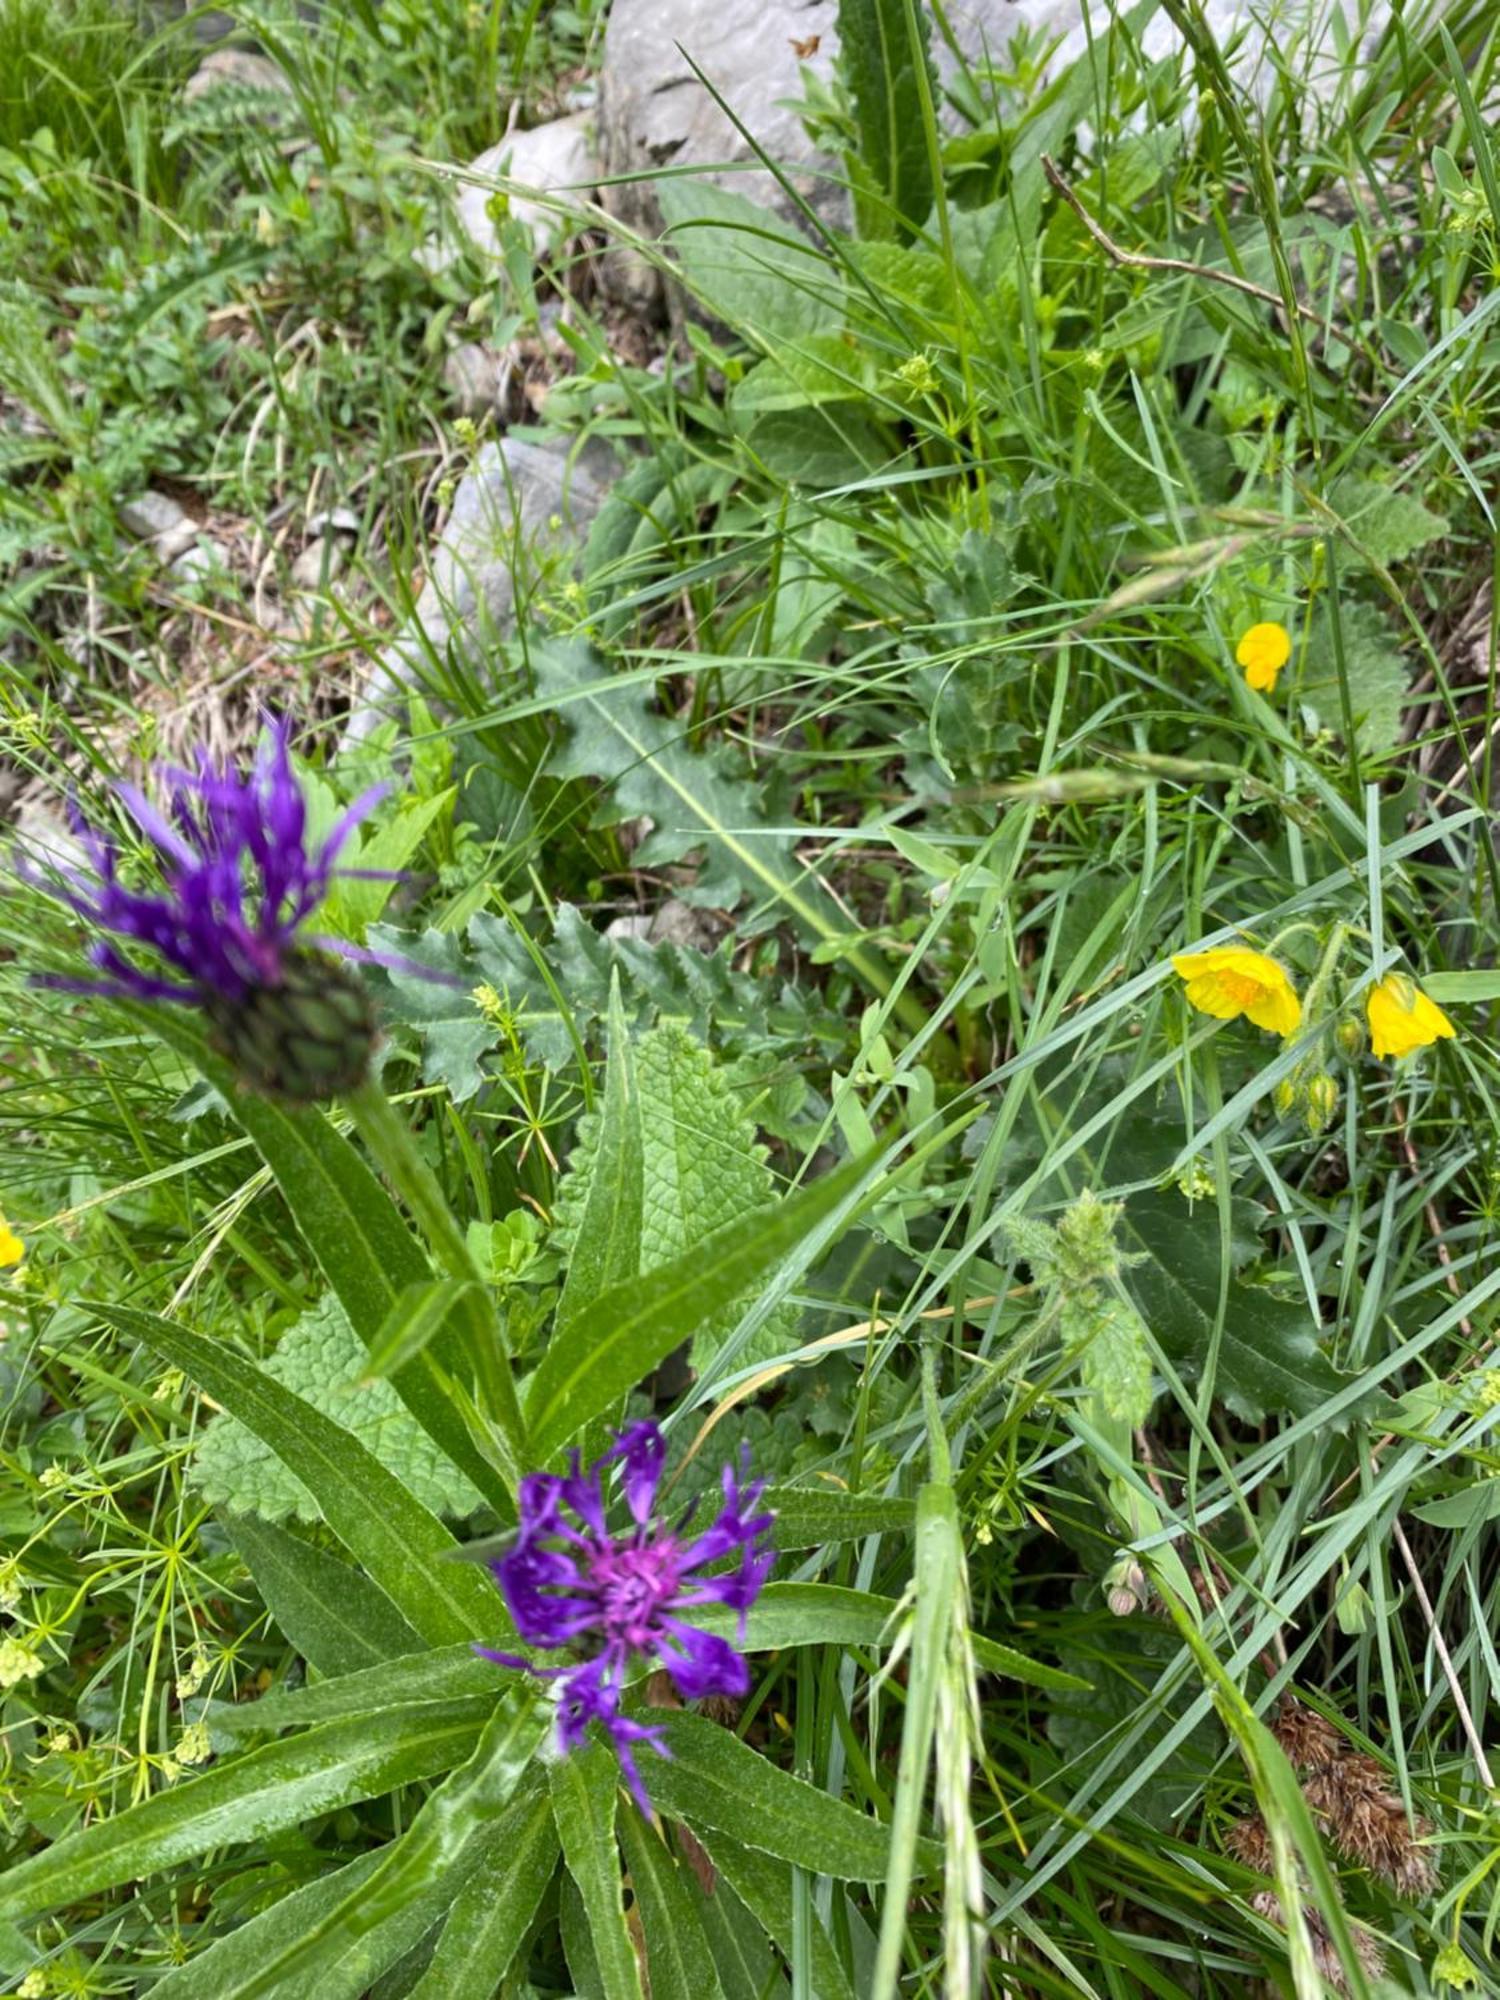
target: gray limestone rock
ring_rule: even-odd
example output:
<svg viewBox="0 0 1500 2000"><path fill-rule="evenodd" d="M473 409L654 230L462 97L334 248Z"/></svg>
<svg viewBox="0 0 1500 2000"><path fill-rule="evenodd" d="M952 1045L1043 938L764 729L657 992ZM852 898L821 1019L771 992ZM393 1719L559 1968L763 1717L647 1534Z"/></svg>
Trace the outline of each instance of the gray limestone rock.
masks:
<svg viewBox="0 0 1500 2000"><path fill-rule="evenodd" d="M162 562L170 564L192 546L199 536L199 525L175 499L155 489L148 489L121 504L118 517L128 532L143 541L150 541Z"/></svg>
<svg viewBox="0 0 1500 2000"><path fill-rule="evenodd" d="M513 435L485 445L459 485L410 624L374 664L346 725L345 744L357 743L401 707L405 692L430 682L434 663L455 647L482 679L486 653L513 630L516 583L538 551L576 553L620 467L608 447L593 440L579 451L566 437L533 442Z"/></svg>
<svg viewBox="0 0 1500 2000"><path fill-rule="evenodd" d="M510 214L529 228L537 256L545 255L568 232L567 217L558 210L594 198L600 171L594 145L592 112L577 112L531 129L517 131L473 160L465 171L490 180L503 178L559 199L549 203L517 194L510 196ZM499 255L498 240L487 210L494 190L468 181L459 187L455 204L460 225L482 253Z"/></svg>
<svg viewBox="0 0 1500 2000"><path fill-rule="evenodd" d="M837 52L837 0L613 0L606 32L600 90L600 142L605 176L649 175L658 168L704 167L707 177L794 220L797 212L774 176L756 163L754 147L693 71L696 63L740 124L781 167L800 196L831 224L847 221L848 199L838 182L839 163L814 148L792 103L803 95L801 67L827 80ZM1284 25L1276 45L1316 92L1327 90L1342 72L1333 16L1357 29L1362 12L1369 15L1362 31L1368 43L1389 17L1389 0L1271 0L1252 9L1251 0L1205 0L1205 15L1242 85L1263 95L1275 77L1261 17L1270 12ZM965 58L1002 57L1021 28L1059 43L1048 67L1055 76L1080 58L1116 17L1102 0L947 0L946 15ZM647 179L604 187L609 211L632 230L655 235L661 223L651 182ZM1159 9L1143 33L1147 55L1160 58L1179 43L1169 16ZM951 74L954 59L934 36L939 71Z"/></svg>
<svg viewBox="0 0 1500 2000"><path fill-rule="evenodd" d="M471 419L478 419L494 410L499 400L503 383L504 358L492 348L480 342L467 342L452 350L445 358L442 371L442 380L460 414Z"/></svg>

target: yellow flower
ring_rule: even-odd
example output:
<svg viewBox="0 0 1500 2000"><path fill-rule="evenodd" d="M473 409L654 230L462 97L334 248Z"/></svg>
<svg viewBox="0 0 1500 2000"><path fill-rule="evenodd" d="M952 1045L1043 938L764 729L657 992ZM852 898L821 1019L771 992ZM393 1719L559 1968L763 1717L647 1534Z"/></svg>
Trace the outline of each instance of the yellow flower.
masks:
<svg viewBox="0 0 1500 2000"><path fill-rule="evenodd" d="M1186 984L1186 998L1194 1008L1223 1020L1243 1014L1257 1026L1286 1037L1295 1031L1301 1021L1301 1005L1284 969L1276 960L1244 946L1225 946L1197 953L1174 955L1173 967Z"/></svg>
<svg viewBox="0 0 1500 2000"><path fill-rule="evenodd" d="M1261 622L1250 627L1239 640L1235 656L1237 663L1244 669L1247 682L1252 689L1268 694L1274 691L1278 675L1289 660L1292 648L1291 637L1286 628L1277 622Z"/></svg>
<svg viewBox="0 0 1500 2000"><path fill-rule="evenodd" d="M1456 1029L1440 1008L1404 973L1391 972L1372 987L1365 999L1373 1054L1377 1057L1401 1057L1441 1039L1454 1038Z"/></svg>
<svg viewBox="0 0 1500 2000"><path fill-rule="evenodd" d="M0 1269L7 1269L19 1265L25 1256L25 1245L0 1215Z"/></svg>

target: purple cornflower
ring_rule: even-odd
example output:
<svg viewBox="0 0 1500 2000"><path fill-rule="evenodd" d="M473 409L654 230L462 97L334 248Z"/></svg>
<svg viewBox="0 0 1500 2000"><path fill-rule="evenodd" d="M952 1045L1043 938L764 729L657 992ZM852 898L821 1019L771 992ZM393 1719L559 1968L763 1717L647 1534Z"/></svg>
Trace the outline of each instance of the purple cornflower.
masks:
<svg viewBox="0 0 1500 2000"><path fill-rule="evenodd" d="M683 1700L744 1695L749 1687L749 1669L743 1655L723 1637L698 1630L677 1614L708 1604L726 1604L739 1612L741 1640L747 1612L764 1585L775 1558L768 1539L773 1515L753 1512L764 1488L726 1465L722 1478L723 1504L715 1524L689 1541L685 1535L692 1508L673 1527L652 1519L665 1459L665 1444L657 1425L643 1420L620 1433L614 1446L583 1474L575 1451L568 1476L530 1474L520 1483L518 1534L508 1552L490 1565L521 1639L545 1650L578 1645L589 1655L577 1665L541 1669L514 1655L476 1646L483 1656L561 1683L559 1742L564 1753L578 1746L592 1720L602 1724L614 1743L624 1775L643 1813L652 1810L631 1749L641 1742L668 1756L661 1730L621 1713L624 1677L632 1655L646 1655L665 1669ZM634 1528L613 1538L606 1528L602 1475L617 1462ZM701 1572L731 1555L739 1558L734 1568L710 1577Z"/></svg>
<svg viewBox="0 0 1500 2000"><path fill-rule="evenodd" d="M238 1005L254 990L279 985L302 924L327 895L338 855L353 829L387 788L369 789L340 817L319 847L308 846L305 800L290 764L288 724L273 719L250 772L244 777L217 769L203 752L196 771L164 769L164 810L157 810L137 787L122 782L116 789L154 851L163 878L160 893L138 893L119 881L119 848L87 825L75 807L72 823L94 871L51 868L41 880L79 915L115 940L147 947L177 978L139 968L106 936L91 944L89 958L104 977L94 982L63 982L76 990L139 999Z"/></svg>

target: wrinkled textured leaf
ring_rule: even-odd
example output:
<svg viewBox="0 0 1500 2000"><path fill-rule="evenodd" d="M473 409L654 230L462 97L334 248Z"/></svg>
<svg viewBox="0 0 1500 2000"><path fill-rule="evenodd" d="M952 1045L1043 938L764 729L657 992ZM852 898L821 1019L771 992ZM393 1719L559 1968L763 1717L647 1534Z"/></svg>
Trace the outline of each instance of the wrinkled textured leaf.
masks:
<svg viewBox="0 0 1500 2000"><path fill-rule="evenodd" d="M457 1545L442 1524L349 1433L232 1349L150 1313L99 1304L91 1308L105 1323L153 1348L269 1443L316 1496L328 1524L417 1631L434 1645L471 1636L477 1620L494 1615L493 1594L479 1574L440 1559Z"/></svg>
<svg viewBox="0 0 1500 2000"><path fill-rule="evenodd" d="M1356 543L1379 563L1385 566L1408 557L1448 533L1448 519L1430 510L1413 497L1374 480L1348 475L1338 480L1328 496L1330 506L1346 522Z"/></svg>
<svg viewBox="0 0 1500 2000"><path fill-rule="evenodd" d="M1382 616L1369 606L1351 601L1340 608L1351 711L1359 750L1373 756L1391 752L1398 745L1403 708L1410 681L1409 670ZM1297 699L1314 713L1320 726L1341 735L1343 722L1331 624L1324 609L1313 620L1306 648L1306 658L1295 682Z"/></svg>
<svg viewBox="0 0 1500 2000"><path fill-rule="evenodd" d="M534 1449L543 1456L581 1431L588 1422L611 1407L685 1339L789 1257L845 1199L868 1171L869 1161L854 1161L756 1216L716 1232L675 1262L611 1288L560 1336L554 1337L531 1381L526 1415Z"/></svg>
<svg viewBox="0 0 1500 2000"><path fill-rule="evenodd" d="M474 1513L482 1497L417 1424L386 1381L364 1382L369 1356L337 1298L330 1294L292 1325L265 1364L263 1371L349 1432L432 1513L458 1518ZM274 1523L292 1516L309 1523L321 1517L316 1499L267 1444L231 1415L219 1415L204 1428L191 1465L191 1478L209 1500L237 1514L252 1513Z"/></svg>
<svg viewBox="0 0 1500 2000"><path fill-rule="evenodd" d="M621 1192L638 1172L644 1193L637 1213L637 1273L656 1270L700 1245L713 1232L750 1217L774 1200L775 1184L754 1127L709 1051L680 1026L665 1024L641 1037L630 1053L635 1131L633 1155L622 1159L610 1144L608 1104L597 1119L585 1119L558 1199L559 1241L576 1256L585 1245L587 1217L602 1190ZM796 1345L798 1309L783 1304L736 1355L737 1364L768 1359ZM710 1363L749 1301L741 1296L700 1325L693 1339L693 1365L700 1371Z"/></svg>

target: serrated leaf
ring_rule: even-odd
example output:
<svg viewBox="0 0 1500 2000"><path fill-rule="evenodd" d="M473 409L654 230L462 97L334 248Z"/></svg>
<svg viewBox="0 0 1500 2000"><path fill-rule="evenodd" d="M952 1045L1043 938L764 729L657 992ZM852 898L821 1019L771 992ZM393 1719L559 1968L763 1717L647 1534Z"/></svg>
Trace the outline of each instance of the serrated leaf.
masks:
<svg viewBox="0 0 1500 2000"><path fill-rule="evenodd" d="M526 1418L534 1449L543 1458L611 1407L680 1344L794 1252L860 1183L872 1162L854 1161L773 1207L715 1233L669 1265L609 1289L563 1334L552 1339L530 1383Z"/></svg>
<svg viewBox="0 0 1500 2000"><path fill-rule="evenodd" d="M641 1922L651 2000L724 2000L724 1990L686 1878L686 1870L665 1844L657 1829L633 1811L619 1820L620 1837Z"/></svg>
<svg viewBox="0 0 1500 2000"><path fill-rule="evenodd" d="M448 1531L356 1438L243 1356L178 1324L132 1308L91 1303L90 1310L119 1333L140 1340L188 1376L271 1447L316 1498L330 1527L422 1637L434 1645L471 1637L477 1620L494 1616L493 1596L478 1574L439 1559L456 1545Z"/></svg>
<svg viewBox="0 0 1500 2000"><path fill-rule="evenodd" d="M643 2000L639 1969L625 1920L620 1863L614 1833L621 1775L615 1756L601 1745L592 1744L554 1763L550 1772L553 1812L567 1870L582 1899L603 2000Z"/></svg>
<svg viewBox="0 0 1500 2000"><path fill-rule="evenodd" d="M887 1829L842 1800L777 1768L725 1729L703 1717L684 1712L661 1717L671 1758L651 1762L648 1781L654 1803L664 1812L700 1826L730 1833L736 1840L817 1873L843 1879L877 1883L885 1878L888 1844ZM930 1843L923 1843L924 1862L930 1859Z"/></svg>
<svg viewBox="0 0 1500 2000"><path fill-rule="evenodd" d="M539 1777L519 1794L493 1826L477 1833L472 1871L457 1895L428 1968L409 1996L409 2000L478 2000L497 1991L523 1941L556 1868L560 1852L549 1789Z"/></svg>
<svg viewBox="0 0 1500 2000"><path fill-rule="evenodd" d="M1350 707L1359 751L1374 756L1391 752L1399 744L1402 715L1411 676L1380 614L1367 604L1347 603L1340 610ZM1331 625L1326 610L1321 608L1313 620L1304 667L1296 682L1297 700L1313 711L1320 726L1341 735L1343 720Z"/></svg>
<svg viewBox="0 0 1500 2000"><path fill-rule="evenodd" d="M625 1024L617 979L611 992L609 1053L600 1110L582 1122L569 1173L558 1189L554 1238L567 1254L567 1270L554 1321L555 1335L560 1335L605 1291L642 1270L644 1180L641 1091L636 1072L636 1057Z"/></svg>
<svg viewBox="0 0 1500 2000"><path fill-rule="evenodd" d="M1105 1417L1135 1428L1145 1423L1153 1400L1153 1372L1150 1348L1136 1310L1126 1301L1112 1295L1098 1294L1064 1311L1064 1325L1070 1341L1081 1338L1079 1351L1080 1377Z"/></svg>
<svg viewBox="0 0 1500 2000"><path fill-rule="evenodd" d="M697 176L673 176L656 184L664 225L663 240L674 253L683 282L708 309L751 339L768 343L800 335L827 332L839 316L836 289L828 263L807 240L768 209Z"/></svg>
<svg viewBox="0 0 1500 2000"><path fill-rule="evenodd" d="M329 1723L233 1759L105 1820L97 1821L11 1868L0 1881L0 1913L17 1914L74 1902L153 1874L223 1845L259 1840L316 1816L446 1772L470 1753L492 1705L480 1698L386 1713L375 1728L367 1718Z"/></svg>
<svg viewBox="0 0 1500 2000"><path fill-rule="evenodd" d="M1136 1195L1127 1202L1119 1233L1125 1249L1144 1252L1144 1260L1126 1271L1126 1284L1154 1336L1188 1379L1197 1379L1210 1352L1221 1297L1221 1264L1218 1214L1211 1203L1191 1208L1173 1192ZM1308 1416L1346 1385L1317 1346L1317 1329L1306 1307L1233 1276L1228 1284L1214 1392L1239 1417L1254 1424L1279 1411Z"/></svg>
<svg viewBox="0 0 1500 2000"><path fill-rule="evenodd" d="M249 1515L240 1515L227 1522L230 1538L242 1556L278 1628L298 1653L324 1675L344 1677L398 1655L422 1653L423 1641L376 1585L348 1564L283 1529Z"/></svg>
<svg viewBox="0 0 1500 2000"><path fill-rule="evenodd" d="M351 1434L431 1513L461 1518L475 1512L482 1497L416 1423L387 1382L365 1380L371 1361L337 1298L330 1294L293 1324L264 1365L264 1372ZM211 1502L237 1514L251 1513L274 1523L292 1516L309 1523L320 1518L319 1503L270 1446L231 1415L219 1415L208 1424L200 1438L190 1468L191 1479ZM429 1281L401 1297L430 1295L434 1288Z"/></svg>
<svg viewBox="0 0 1500 2000"><path fill-rule="evenodd" d="M631 1076L629 1126L623 1100L616 1110L617 1133L613 1142L608 1101L597 1121L584 1121L559 1198L562 1243L572 1242L572 1264L593 1262L586 1225L597 1200L618 1201L635 1185L635 1275L656 1270L689 1252L716 1231L746 1220L774 1200L775 1184L754 1127L710 1052L683 1028L666 1023L642 1036L619 1060ZM765 1361L795 1345L798 1310L782 1305L735 1357L737 1363ZM700 1325L693 1339L692 1364L700 1373L711 1363L748 1302L742 1296ZM573 1317L559 1308L558 1331ZM598 1296L591 1276L583 1296ZM612 1045L610 1074L618 1061Z"/></svg>
<svg viewBox="0 0 1500 2000"><path fill-rule="evenodd" d="M645 815L654 827L635 854L636 865L649 866L702 854L697 879L684 900L728 909L754 892L759 913L789 918L816 936L832 935L845 924L820 883L795 861L793 832L785 825L765 826L761 796L745 779L728 773L725 752L693 752L680 725L655 714L646 688L613 678L597 653L582 641L552 640L531 649L539 693L554 705L566 733L548 767L559 777L600 779L607 784L610 823Z"/></svg>
<svg viewBox="0 0 1500 2000"><path fill-rule="evenodd" d="M1351 475L1338 479L1328 497L1329 506L1346 522L1357 545L1383 567L1405 559L1448 533L1449 520L1435 513L1410 496L1376 481Z"/></svg>

